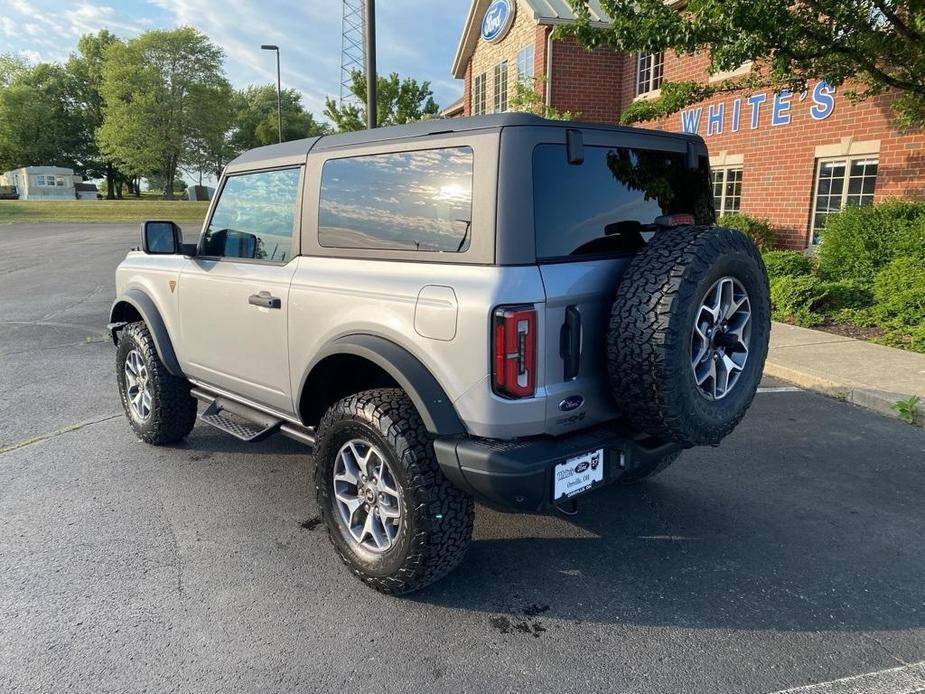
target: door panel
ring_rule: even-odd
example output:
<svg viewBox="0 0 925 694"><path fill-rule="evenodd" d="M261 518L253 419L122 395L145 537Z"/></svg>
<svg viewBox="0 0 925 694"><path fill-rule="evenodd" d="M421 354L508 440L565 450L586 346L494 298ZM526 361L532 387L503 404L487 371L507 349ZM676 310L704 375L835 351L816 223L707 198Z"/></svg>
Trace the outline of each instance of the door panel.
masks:
<svg viewBox="0 0 925 694"><path fill-rule="evenodd" d="M178 290L182 337L185 349L185 368L192 377L287 414L293 413L289 373L288 342L289 290L297 263L291 260L298 256L299 207L302 185L302 167L291 167L238 174L226 177L208 225L200 241L198 255L181 274Z"/></svg>
<svg viewBox="0 0 925 694"><path fill-rule="evenodd" d="M281 266L223 260L196 259L182 273L179 285L182 340L186 349L187 371L193 377L286 413L294 412L289 382L288 335L289 288L297 263ZM268 301L252 301L262 294ZM280 306L271 309L260 303Z"/></svg>

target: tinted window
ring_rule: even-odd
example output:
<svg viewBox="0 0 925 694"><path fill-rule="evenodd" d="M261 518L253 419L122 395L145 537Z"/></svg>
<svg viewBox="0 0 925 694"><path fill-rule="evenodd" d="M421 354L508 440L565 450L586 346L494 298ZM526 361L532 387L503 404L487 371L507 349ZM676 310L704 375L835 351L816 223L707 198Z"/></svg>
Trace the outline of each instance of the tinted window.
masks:
<svg viewBox="0 0 925 694"><path fill-rule="evenodd" d="M341 248L370 248L388 250L411 250L437 252L460 252L466 250L470 244L472 198L473 154L469 147L332 159L324 164L322 176L319 225L319 238L322 246Z"/></svg>
<svg viewBox="0 0 925 694"><path fill-rule="evenodd" d="M683 213L693 215L698 223L713 223L712 191L708 164L705 157L701 158L701 168L693 171L688 168L686 154L622 148L585 147L585 162L579 166L568 164L565 145L538 145L534 152L534 194L536 254L541 259L635 250L642 241L640 225L652 224L658 216Z"/></svg>
<svg viewBox="0 0 925 694"><path fill-rule="evenodd" d="M300 169L288 169L233 176L227 179L203 241L203 255L263 260L271 262L285 262L291 258L293 228L298 196Z"/></svg>

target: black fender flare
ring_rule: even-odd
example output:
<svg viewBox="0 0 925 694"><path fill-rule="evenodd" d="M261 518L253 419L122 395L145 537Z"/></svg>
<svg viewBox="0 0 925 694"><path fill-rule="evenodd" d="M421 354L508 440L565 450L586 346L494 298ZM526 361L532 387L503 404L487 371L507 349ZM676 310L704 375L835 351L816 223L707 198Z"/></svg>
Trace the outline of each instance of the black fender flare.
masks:
<svg viewBox="0 0 925 694"><path fill-rule="evenodd" d="M328 357L345 354L361 357L378 366L392 377L409 396L421 417L428 432L435 435L446 436L465 435L467 431L447 394L427 368L411 353L399 345L383 337L367 334L354 334L337 338L318 353L302 379L299 395L300 400L314 369Z"/></svg>
<svg viewBox="0 0 925 694"><path fill-rule="evenodd" d="M127 304L132 306L140 315L145 323L153 339L158 355L168 371L172 375L180 377L184 376L163 319L153 300L140 289L132 288L116 299L111 307L109 328L114 344L118 345L118 332L130 321L122 320L120 312L120 305Z"/></svg>

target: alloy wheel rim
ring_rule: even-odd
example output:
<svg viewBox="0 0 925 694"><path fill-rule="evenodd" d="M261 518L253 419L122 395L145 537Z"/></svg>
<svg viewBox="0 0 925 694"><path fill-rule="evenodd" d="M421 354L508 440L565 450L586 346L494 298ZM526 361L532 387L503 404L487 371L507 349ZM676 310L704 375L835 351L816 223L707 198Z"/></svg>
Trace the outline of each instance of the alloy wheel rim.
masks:
<svg viewBox="0 0 925 694"><path fill-rule="evenodd" d="M752 324L750 300L747 291L738 279L726 276L720 279L707 291L697 312L691 336L691 367L698 390L706 399L714 401L721 400L731 393L740 379L748 359Z"/></svg>
<svg viewBox="0 0 925 694"><path fill-rule="evenodd" d="M131 350L126 357L124 369L126 384L126 396L132 413L140 420L147 420L150 416L152 408L152 401L151 388L148 369L141 354L136 350Z"/></svg>
<svg viewBox="0 0 925 694"><path fill-rule="evenodd" d="M361 439L354 439L344 444L339 451L335 462L333 480L336 505L343 525L352 541L367 551L379 554L386 552L395 545L401 526L403 513L402 495L395 477L383 453L374 445Z"/></svg>

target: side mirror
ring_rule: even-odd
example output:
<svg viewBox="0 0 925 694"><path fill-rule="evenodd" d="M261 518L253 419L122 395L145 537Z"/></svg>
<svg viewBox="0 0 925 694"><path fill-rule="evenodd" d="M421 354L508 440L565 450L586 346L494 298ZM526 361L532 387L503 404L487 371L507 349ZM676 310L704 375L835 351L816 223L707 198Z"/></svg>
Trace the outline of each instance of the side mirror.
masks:
<svg viewBox="0 0 925 694"><path fill-rule="evenodd" d="M142 249L146 254L165 255L174 255L180 253L182 248L182 236L180 227L171 221L145 221L142 226Z"/></svg>

